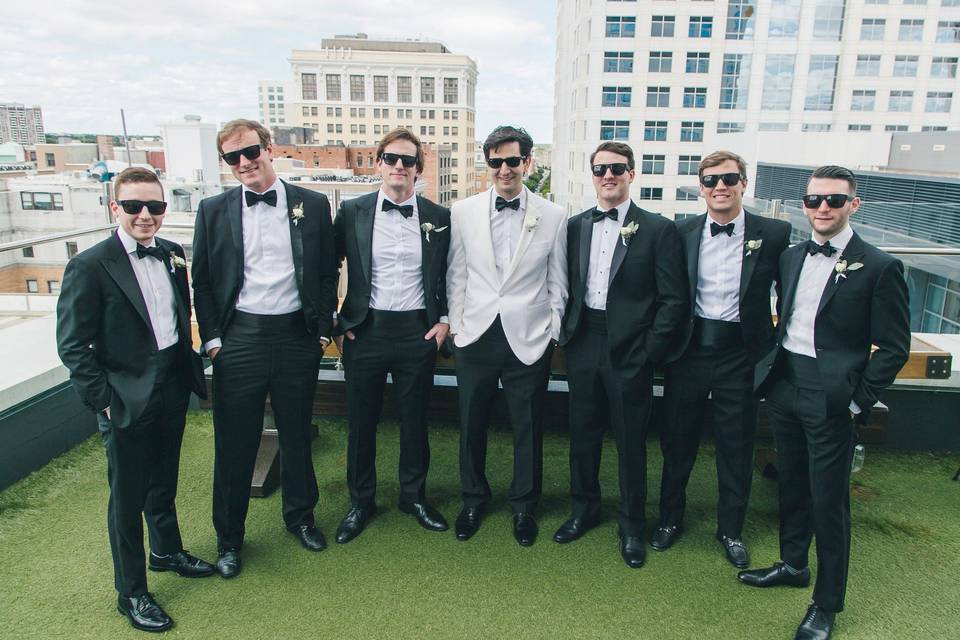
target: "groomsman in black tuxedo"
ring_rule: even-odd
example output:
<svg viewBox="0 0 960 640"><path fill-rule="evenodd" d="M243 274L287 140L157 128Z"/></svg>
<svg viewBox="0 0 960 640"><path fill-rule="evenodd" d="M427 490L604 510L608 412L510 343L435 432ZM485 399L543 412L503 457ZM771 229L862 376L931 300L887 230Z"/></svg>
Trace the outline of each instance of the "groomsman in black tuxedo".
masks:
<svg viewBox="0 0 960 640"><path fill-rule="evenodd" d="M776 441L780 508L780 560L771 567L739 572L738 579L757 588L781 585L805 587L809 584L808 552L812 536L816 536L817 570L812 602L795 635L799 640L829 638L836 614L843 609L849 562L850 540L849 484L856 423L864 424L881 391L891 384L909 356L910 339L908 293L901 262L862 240L849 226L849 218L860 206L854 175L846 168L824 165L813 172L802 202L812 228L812 239L786 250L779 263L783 281L783 300L775 348L756 366L755 383L766 400L771 427Z"/></svg>
<svg viewBox="0 0 960 640"><path fill-rule="evenodd" d="M555 532L554 541L565 544L579 538L597 523L600 515L599 471L605 419L609 423L618 451L620 496L619 525L619 550L628 567L640 568L645 560L646 436L652 401L653 368L666 357L671 340L687 316L688 298L681 242L674 222L636 207L628 192L636 174L633 150L624 143L603 142L591 156L591 167L598 205L570 219L567 225L567 268L570 292L559 341L566 351L570 407L570 457L572 516Z"/></svg>
<svg viewBox="0 0 960 640"><path fill-rule="evenodd" d="M311 456L310 424L320 359L330 335L336 303L337 272L330 207L326 196L279 180L272 166L272 146L269 131L253 120L233 120L218 133L218 149L241 186L202 201L197 212L193 250L193 283L197 318L203 346L213 361L213 409L215 444L213 518L218 538L218 568L225 579L241 572L241 554L252 476L262 431L266 397L269 393L282 457L281 481L284 525L309 551L322 551L327 544L315 524L313 510L319 497Z"/></svg>
<svg viewBox="0 0 960 640"><path fill-rule="evenodd" d="M686 501L686 488L697 454L705 411L709 405L713 419L719 494L716 537L722 543L727 559L740 569L749 566L749 555L741 537L751 485L758 402L753 389L753 366L773 347L775 336L771 310L771 285L776 281L779 288L779 256L789 245L790 223L746 213L741 206L747 183L745 162L739 155L720 150L705 157L699 164L700 195L706 201L707 213L677 223L685 248L691 312L666 369L665 395L667 419L660 438L664 461L661 486L659 526L650 543L655 550L667 550L681 533Z"/></svg>
<svg viewBox="0 0 960 640"><path fill-rule="evenodd" d="M445 281L450 222L449 210L415 194L415 182L423 170L424 158L421 142L413 133L401 128L384 135L377 148L377 165L383 181L379 191L342 203L334 222L337 262L347 259L348 290L337 320L336 339L342 351L348 398L349 434L347 457L347 480L352 506L337 530L336 542L345 543L358 536L375 512L376 472L376 430L380 417L388 372L391 376L401 419L399 474L401 511L413 515L424 529L441 532L449 528L443 516L426 502L425 488L430 456L426 419L437 352L449 333Z"/></svg>
<svg viewBox="0 0 960 640"><path fill-rule="evenodd" d="M57 337L59 354L83 403L96 414L106 454L109 487L108 526L119 609L137 630L164 631L174 623L147 590L142 520L146 520L150 546L149 569L156 571L173 571L184 577L212 576L215 567L183 550L175 506L180 453L190 392L206 397L201 363L191 344L190 301L182 246L156 237L166 210L162 186L154 172L140 168L128 168L118 175L110 208L119 225L115 234L69 260L57 306Z"/></svg>

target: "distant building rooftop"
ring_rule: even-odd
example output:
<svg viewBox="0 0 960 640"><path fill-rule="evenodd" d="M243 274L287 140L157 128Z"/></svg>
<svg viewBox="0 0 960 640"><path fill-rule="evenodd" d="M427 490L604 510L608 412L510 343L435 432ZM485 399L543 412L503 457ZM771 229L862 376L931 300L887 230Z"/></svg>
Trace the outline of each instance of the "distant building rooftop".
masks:
<svg viewBox="0 0 960 640"><path fill-rule="evenodd" d="M324 38L321 42L322 48L345 48L357 50L424 53L452 53L443 43L418 40L370 40L365 33L358 33L353 35L337 35L332 38Z"/></svg>

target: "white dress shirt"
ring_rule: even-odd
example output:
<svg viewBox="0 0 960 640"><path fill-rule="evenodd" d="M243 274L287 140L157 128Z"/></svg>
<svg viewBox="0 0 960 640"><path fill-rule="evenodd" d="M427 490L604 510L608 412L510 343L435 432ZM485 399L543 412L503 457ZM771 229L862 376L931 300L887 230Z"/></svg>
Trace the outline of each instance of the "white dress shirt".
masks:
<svg viewBox="0 0 960 640"><path fill-rule="evenodd" d="M155 338L157 342L157 348L161 350L177 344L179 337L178 335L174 286L167 265L151 256L139 258L136 253L138 242L127 233L122 226L117 228L117 235L122 243L136 278L145 303ZM144 247L153 247L157 245L154 237Z"/></svg>
<svg viewBox="0 0 960 640"><path fill-rule="evenodd" d="M743 255L743 244L745 232L745 216L743 210L731 222L735 227L731 236L721 232L713 237L710 226L711 222L715 222L708 212L702 231L699 255L697 287L694 312L696 316L708 319L735 322L739 322L739 293Z"/></svg>
<svg viewBox="0 0 960 640"><path fill-rule="evenodd" d="M250 207L246 205L246 192L250 191L246 186L242 186L242 226L244 265L244 280L236 305L237 310L249 313L267 315L282 315L301 309L302 305L296 283L285 187L278 178L269 189L277 191L277 205L272 207L261 201Z"/></svg>
<svg viewBox="0 0 960 640"><path fill-rule="evenodd" d="M526 191L522 190L518 196L520 204L517 210L507 208L497 211L495 205L498 194L495 188L491 192L489 207L491 235L494 249L496 267L501 280L501 282L509 269L523 230L523 223L527 208Z"/></svg>
<svg viewBox="0 0 960 640"><path fill-rule="evenodd" d="M396 210L381 211L383 200L390 200L381 189L378 194L374 216L371 262L372 279L369 305L372 309L395 311L408 311L426 308L423 287L421 231L415 194L406 200L395 204L413 206L413 214L407 219Z"/></svg>
<svg viewBox="0 0 960 640"><path fill-rule="evenodd" d="M606 217L592 224L592 231L589 264L586 286L585 302L587 307L596 310L606 310L609 278L613 255L617 243L621 237L620 231L632 201L628 199L617 206L617 220L612 220ZM597 209L604 210L598 203Z"/></svg>

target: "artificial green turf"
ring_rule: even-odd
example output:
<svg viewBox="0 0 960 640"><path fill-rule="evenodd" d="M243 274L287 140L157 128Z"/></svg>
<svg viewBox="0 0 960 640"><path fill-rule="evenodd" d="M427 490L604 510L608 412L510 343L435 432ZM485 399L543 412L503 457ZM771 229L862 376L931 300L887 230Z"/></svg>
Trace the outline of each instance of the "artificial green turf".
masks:
<svg viewBox="0 0 960 640"><path fill-rule="evenodd" d="M242 574L236 579L185 580L170 573L149 574L150 588L177 623L168 638L697 638L791 638L808 602L810 589L756 590L740 585L713 537L716 486L711 447L705 445L690 483L686 533L668 553L649 552L645 567L632 571L620 560L616 544L616 468L614 450L607 442L602 473L607 520L579 541L563 546L553 543L551 534L567 516L567 441L560 433L546 435L544 497L539 513L540 536L533 548L520 548L512 538L506 501L511 455L509 433L491 433L487 468L495 496L479 534L464 544L451 533L429 533L396 509L398 429L385 424L379 437L380 512L360 537L346 545L333 544L333 532L350 504L344 483L346 430L343 420L321 421L321 436L313 444L321 497L316 519L332 546L318 555L304 550L282 527L279 494L251 501ZM854 481L852 558L846 611L838 619L836 638L960 638L960 483L950 481L960 457L868 451L866 466ZM0 638L143 638L115 610L105 512L107 489L103 454L96 436L0 495ZM209 413L191 413L183 449L178 510L185 544L191 552L213 561L216 547L210 517L213 436ZM758 567L777 560L776 483L756 476L744 538ZM459 509L456 430L438 427L430 434L433 454L428 489L431 500L452 522ZM655 524L661 458L655 441L650 442L648 517Z"/></svg>

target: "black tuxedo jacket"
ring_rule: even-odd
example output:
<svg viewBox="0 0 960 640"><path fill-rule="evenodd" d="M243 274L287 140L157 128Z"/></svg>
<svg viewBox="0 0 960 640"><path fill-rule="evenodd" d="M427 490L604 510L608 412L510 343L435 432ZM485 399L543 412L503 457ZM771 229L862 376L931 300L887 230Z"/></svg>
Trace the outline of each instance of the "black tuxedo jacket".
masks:
<svg viewBox="0 0 960 640"><path fill-rule="evenodd" d="M909 356L910 340L908 293L901 262L864 241L854 233L840 258L849 264L862 263L862 268L847 271L845 278L833 273L826 283L816 316L814 338L818 366L825 389L828 415L838 415L846 411L852 398L862 411L858 419L865 422L881 390L891 384ZM779 264L783 280L783 301L775 346L755 367L755 387L763 394L779 357L787 324L796 306L796 291L807 248L802 242L783 253ZM871 345L878 347L871 358Z"/></svg>
<svg viewBox="0 0 960 640"><path fill-rule="evenodd" d="M244 255L242 225L242 188L238 187L201 201L196 215L192 270L195 305L201 340L205 344L214 338L222 337L231 321L244 278ZM282 182L286 192L295 276L308 332L316 338L329 336L336 307L337 266L335 258L331 211L327 198L322 194ZM293 209L302 204L304 216L297 221L293 216Z"/></svg>
<svg viewBox="0 0 960 640"><path fill-rule="evenodd" d="M621 239L617 240L611 264L606 312L611 364L625 378L636 376L644 366L662 364L674 337L688 315L689 297L680 236L673 222L659 215L645 211L631 202L622 226L635 222L639 225L636 232L625 244ZM567 263L570 292L561 329L560 344L565 345L577 334L584 308L592 235L591 208L570 219L567 226Z"/></svg>
<svg viewBox="0 0 960 640"><path fill-rule="evenodd" d="M776 282L778 296L781 288L779 266L780 255L789 247L791 226L788 222L763 217L744 212L744 245L739 290L739 313L744 342L748 356L754 365L773 348L775 341L775 332L770 305L771 283ZM709 218L704 214L677 222L677 227L684 242L689 293L689 316L667 361L672 361L682 356L688 348L693 329L699 269L700 251L703 229ZM761 243L758 248L749 249L747 244L752 241Z"/></svg>
<svg viewBox="0 0 960 640"><path fill-rule="evenodd" d="M158 347L142 292L120 239L114 235L75 256L67 265L57 306L57 344L61 359L70 372L71 381L84 404L95 413L109 407L113 426L122 429L136 423L150 398L157 375L156 360ZM171 277L176 302L180 357L177 365L185 386L202 397L206 397L205 381L200 357L191 349L190 300L185 267L175 267ZM184 257L182 246L156 237L156 244L166 253Z"/></svg>
<svg viewBox="0 0 960 640"><path fill-rule="evenodd" d="M338 315L338 323L334 333L339 335L362 324L368 312L372 285L372 248L374 217L379 214L375 210L379 192L374 192L342 203L334 222L337 264L346 258L348 271L348 287L346 296ZM447 254L450 240L450 211L418 195L417 208L420 224L430 223L436 229L429 234L429 242L425 233L421 231L420 236L422 255L422 276L426 312L431 325L437 323L440 317L447 314L446 285Z"/></svg>

